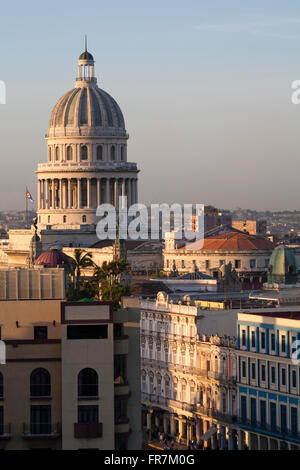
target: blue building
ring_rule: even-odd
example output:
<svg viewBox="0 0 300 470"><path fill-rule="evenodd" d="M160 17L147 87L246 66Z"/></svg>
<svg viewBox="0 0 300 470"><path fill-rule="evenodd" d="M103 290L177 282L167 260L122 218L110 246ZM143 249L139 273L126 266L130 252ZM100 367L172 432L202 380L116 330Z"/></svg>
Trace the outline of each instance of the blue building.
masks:
<svg viewBox="0 0 300 470"><path fill-rule="evenodd" d="M240 448L259 449L263 450L288 449L295 450L300 448L300 414L298 407L300 396L300 371L297 356L297 340L300 347L300 307L287 307L280 309L264 309L251 313L239 313L237 323L237 351L238 361L237 394L238 417L237 421L241 444Z"/></svg>

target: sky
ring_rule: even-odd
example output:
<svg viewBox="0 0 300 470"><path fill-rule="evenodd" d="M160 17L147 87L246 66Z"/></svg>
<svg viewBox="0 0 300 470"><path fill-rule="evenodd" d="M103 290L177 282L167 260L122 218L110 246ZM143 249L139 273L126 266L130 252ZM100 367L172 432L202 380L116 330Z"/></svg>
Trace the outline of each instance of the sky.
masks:
<svg viewBox="0 0 300 470"><path fill-rule="evenodd" d="M260 210L299 209L300 143L300 105L291 104L292 82L300 78L300 2L288 0L245 0L241 1L225 0L156 0L77 1L17 1L1 2L0 19L0 80L5 81L7 92L6 105L0 104L0 210L24 209L26 185L36 199L36 167L47 159L45 136L51 111L59 97L74 86L77 60L84 47L84 35L88 34L88 48L95 58L98 84L115 98L122 109L130 138L128 144L128 160L139 163L139 200L145 203L203 203L230 210L239 207Z"/></svg>

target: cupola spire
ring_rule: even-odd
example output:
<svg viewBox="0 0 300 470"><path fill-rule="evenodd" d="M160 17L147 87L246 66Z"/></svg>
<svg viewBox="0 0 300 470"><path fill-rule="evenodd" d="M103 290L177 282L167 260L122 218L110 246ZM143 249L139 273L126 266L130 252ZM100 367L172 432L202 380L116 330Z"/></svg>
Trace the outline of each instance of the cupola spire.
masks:
<svg viewBox="0 0 300 470"><path fill-rule="evenodd" d="M85 35L84 42L84 52L79 56L78 63L78 72L77 85L80 86L84 85L86 82L95 83L96 83L96 80L94 76L94 59L92 55L88 52L87 47L87 35Z"/></svg>

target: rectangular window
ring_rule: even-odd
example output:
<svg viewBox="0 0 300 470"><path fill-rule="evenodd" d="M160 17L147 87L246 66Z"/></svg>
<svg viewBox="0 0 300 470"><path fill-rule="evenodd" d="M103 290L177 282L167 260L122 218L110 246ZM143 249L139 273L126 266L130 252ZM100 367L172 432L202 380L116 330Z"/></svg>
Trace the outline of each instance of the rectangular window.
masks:
<svg viewBox="0 0 300 470"><path fill-rule="evenodd" d="M32 405L30 411L30 430L31 434L51 434L51 405Z"/></svg>
<svg viewBox="0 0 300 470"><path fill-rule="evenodd" d="M265 349L265 332L261 332L261 348L264 349Z"/></svg>
<svg viewBox="0 0 300 470"><path fill-rule="evenodd" d="M246 376L246 362L244 361L242 361L242 377L245 378Z"/></svg>
<svg viewBox="0 0 300 470"><path fill-rule="evenodd" d="M79 406L78 407L78 423L98 423L98 405L81 405Z"/></svg>
<svg viewBox="0 0 300 470"><path fill-rule="evenodd" d="M71 340L82 339L104 339L108 338L108 325L67 325L67 339Z"/></svg>
<svg viewBox="0 0 300 470"><path fill-rule="evenodd" d="M271 368L271 381L274 385L275 384L276 376L275 372L275 368L273 365Z"/></svg>
<svg viewBox="0 0 300 470"><path fill-rule="evenodd" d="M252 269L256 267L256 259L250 259L250 268Z"/></svg>
<svg viewBox="0 0 300 470"><path fill-rule="evenodd" d="M239 260L235 260L234 265L235 269L239 269L241 266L241 261Z"/></svg>
<svg viewBox="0 0 300 470"><path fill-rule="evenodd" d="M296 352L297 349L296 344L297 343L295 343L297 339L296 336L293 335L291 339L291 350L292 354Z"/></svg>
<svg viewBox="0 0 300 470"><path fill-rule="evenodd" d="M286 351L286 337L287 336L283 335L281 337L281 349L282 353L285 353Z"/></svg>
<svg viewBox="0 0 300 470"><path fill-rule="evenodd" d="M46 326L34 326L34 340L44 340L48 338L48 327Z"/></svg>
<svg viewBox="0 0 300 470"><path fill-rule="evenodd" d="M261 400L260 403L260 419L261 425L264 429L266 425L266 402L265 400Z"/></svg>
<svg viewBox="0 0 300 470"><path fill-rule="evenodd" d="M292 387L295 388L296 388L297 384L296 375L296 370L292 370Z"/></svg>
<svg viewBox="0 0 300 470"><path fill-rule="evenodd" d="M269 259L265 259L265 268L268 268L269 264Z"/></svg>
<svg viewBox="0 0 300 470"><path fill-rule="evenodd" d="M282 386L285 386L286 384L286 369L282 369L281 372L281 380Z"/></svg>
<svg viewBox="0 0 300 470"><path fill-rule="evenodd" d="M183 260L181 260L181 267L184 268L185 268L185 261Z"/></svg>
<svg viewBox="0 0 300 470"><path fill-rule="evenodd" d="M255 337L255 331L252 331L251 334L251 344L252 348L255 348L255 342L256 344Z"/></svg>
<svg viewBox="0 0 300 470"><path fill-rule="evenodd" d="M219 265L220 267L224 265L225 264L225 260L221 259L223 260L219 260Z"/></svg>
<svg viewBox="0 0 300 470"><path fill-rule="evenodd" d="M242 330L242 346L246 346L246 330Z"/></svg>
<svg viewBox="0 0 300 470"><path fill-rule="evenodd" d="M262 365L261 368L261 380L264 381L266 380L266 370L265 365Z"/></svg>
<svg viewBox="0 0 300 470"><path fill-rule="evenodd" d="M294 435L296 435L298 432L298 423L297 408L295 407L291 407L291 430Z"/></svg>
<svg viewBox="0 0 300 470"><path fill-rule="evenodd" d="M272 333L271 336L271 350L274 351L275 351L276 347L275 338L275 333Z"/></svg>
<svg viewBox="0 0 300 470"><path fill-rule="evenodd" d="M251 423L252 425L256 425L256 400L255 398L251 398L250 404L251 408Z"/></svg>
<svg viewBox="0 0 300 470"><path fill-rule="evenodd" d="M206 270L207 269L209 269L210 265L210 260L206 260L205 263Z"/></svg>
<svg viewBox="0 0 300 470"><path fill-rule="evenodd" d="M246 423L247 421L247 398L246 396L242 396L241 399L241 417L242 423Z"/></svg>
<svg viewBox="0 0 300 470"><path fill-rule="evenodd" d="M256 376L256 366L253 362L252 364L252 379L255 380Z"/></svg>
<svg viewBox="0 0 300 470"><path fill-rule="evenodd" d="M276 403L271 402L270 405L270 420L271 428L272 430L276 430L277 421L276 416L277 412L276 407Z"/></svg>
<svg viewBox="0 0 300 470"><path fill-rule="evenodd" d="M286 406L284 405L280 405L280 411L281 427L281 431L282 433L286 433L287 427L287 417Z"/></svg>

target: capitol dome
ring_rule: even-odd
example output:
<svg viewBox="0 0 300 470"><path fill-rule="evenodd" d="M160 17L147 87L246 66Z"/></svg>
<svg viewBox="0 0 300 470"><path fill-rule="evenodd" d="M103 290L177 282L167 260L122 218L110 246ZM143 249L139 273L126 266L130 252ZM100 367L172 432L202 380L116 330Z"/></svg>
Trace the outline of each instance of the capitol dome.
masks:
<svg viewBox="0 0 300 470"><path fill-rule="evenodd" d="M62 96L56 104L51 114L49 125L49 134L54 135L57 129L66 128L67 133L76 130L85 130L81 128L96 128L93 135L102 135L109 131L114 131L119 134L126 133L124 119L120 107L110 95L96 86L92 87L78 87L71 90Z"/></svg>
<svg viewBox="0 0 300 470"><path fill-rule="evenodd" d="M86 50L79 56L78 63L78 76L76 80L75 88L64 94L56 103L51 113L49 125L48 137L72 136L76 134L82 136L114 136L126 137L125 123L121 109L115 100L106 92L97 86L97 81L94 75L94 57Z"/></svg>
<svg viewBox="0 0 300 470"><path fill-rule="evenodd" d="M48 251L44 252L39 256L35 262L36 267L37 266L43 266L47 268L56 268L56 267L64 265L69 264L72 262L71 258L66 255L60 250L55 249L51 249Z"/></svg>
<svg viewBox="0 0 300 470"><path fill-rule="evenodd" d="M78 59L77 65L78 69L75 87L63 95L56 103L51 113L48 132L46 136L47 146L47 162L39 164L37 169L38 181L38 228L47 232L49 236L49 245L59 244L73 246L89 246L97 242L96 227L98 222L97 209L100 205L106 203L118 207L121 197L124 198L122 203L129 206L138 202L138 171L136 163L127 161L127 143L129 136L126 131L123 114L117 102L105 91L98 87L95 73L93 56L87 49L87 43L85 49Z"/></svg>

